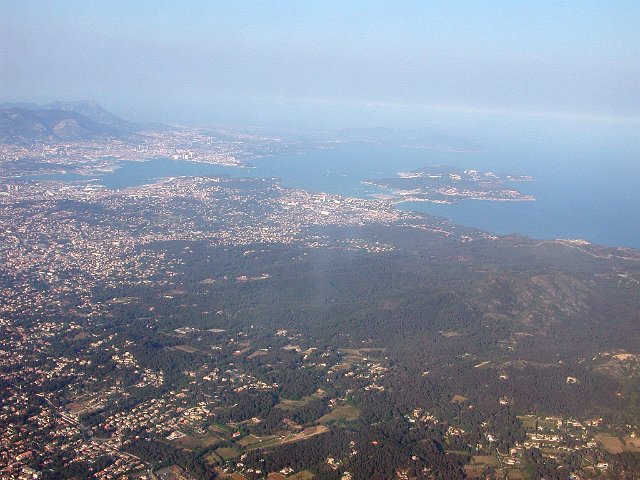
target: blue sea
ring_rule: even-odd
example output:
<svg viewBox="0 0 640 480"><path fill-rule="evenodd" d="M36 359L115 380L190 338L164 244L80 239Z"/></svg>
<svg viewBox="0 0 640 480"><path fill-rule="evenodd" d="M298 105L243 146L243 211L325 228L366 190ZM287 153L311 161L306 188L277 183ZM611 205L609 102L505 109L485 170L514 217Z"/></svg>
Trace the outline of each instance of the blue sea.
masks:
<svg viewBox="0 0 640 480"><path fill-rule="evenodd" d="M558 131L547 125L528 131L516 131L512 127L502 135L495 128L487 132L477 131L472 139L480 147L472 151L451 151L360 142L339 144L329 148L309 147L303 154L283 154L251 160L253 168L236 168L165 159L157 159L146 162L121 162L121 168L100 177L97 181L110 188L124 188L149 182L165 176L204 175L220 175L260 177L280 177L283 186L365 198L380 191L361 182L366 179L384 177L430 165L447 165L506 174L532 175L535 181L513 184L518 190L536 197L535 202L493 202L466 200L454 205L445 205L420 202L400 204L400 208L446 217L456 223L480 228L495 234L517 233L541 239L578 238L605 245L640 248L640 144L634 129L608 125L603 128L578 126L567 131Z"/></svg>

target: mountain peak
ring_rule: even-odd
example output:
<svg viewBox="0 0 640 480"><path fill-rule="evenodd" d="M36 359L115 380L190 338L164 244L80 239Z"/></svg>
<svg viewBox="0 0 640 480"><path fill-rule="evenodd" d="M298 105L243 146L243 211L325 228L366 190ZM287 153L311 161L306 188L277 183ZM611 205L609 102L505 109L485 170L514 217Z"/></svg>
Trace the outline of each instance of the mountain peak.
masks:
<svg viewBox="0 0 640 480"><path fill-rule="evenodd" d="M126 121L106 110L95 100L81 100L79 101L57 101L46 105L42 108L50 110L61 110L72 111L80 114L93 121L103 124L127 130L136 130L136 124Z"/></svg>
<svg viewBox="0 0 640 480"><path fill-rule="evenodd" d="M137 128L135 124L125 121L105 110L97 102L87 101L80 102L56 102L43 107L30 104L0 104L0 141L7 142L27 142L35 140L56 139L61 140L101 138L109 137L114 138L121 138L135 134Z"/></svg>

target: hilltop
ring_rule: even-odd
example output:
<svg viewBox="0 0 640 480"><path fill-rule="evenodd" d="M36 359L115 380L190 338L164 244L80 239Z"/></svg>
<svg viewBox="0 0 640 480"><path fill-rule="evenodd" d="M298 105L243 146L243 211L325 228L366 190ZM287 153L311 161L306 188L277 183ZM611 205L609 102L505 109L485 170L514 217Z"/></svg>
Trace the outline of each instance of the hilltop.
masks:
<svg viewBox="0 0 640 480"><path fill-rule="evenodd" d="M134 136L143 126L122 119L106 110L94 101L76 101L74 102L55 102L42 106L29 103L8 103L0 104L0 141L8 143L20 143L36 141L67 140L75 140L80 139L87 140L111 138L128 138Z"/></svg>

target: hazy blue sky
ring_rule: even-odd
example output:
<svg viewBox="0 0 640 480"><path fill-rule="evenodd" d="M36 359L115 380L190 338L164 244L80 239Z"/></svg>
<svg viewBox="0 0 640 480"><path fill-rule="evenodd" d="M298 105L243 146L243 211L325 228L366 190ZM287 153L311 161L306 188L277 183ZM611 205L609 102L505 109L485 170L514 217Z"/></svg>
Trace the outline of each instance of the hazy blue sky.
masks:
<svg viewBox="0 0 640 480"><path fill-rule="evenodd" d="M0 83L2 100L44 102L61 99L93 98L123 116L141 120L265 123L297 119L316 111L325 116L366 117L373 111L428 110L458 113L477 111L640 119L640 1L514 2L402 2L241 1L215 2L105 1L0 1Z"/></svg>

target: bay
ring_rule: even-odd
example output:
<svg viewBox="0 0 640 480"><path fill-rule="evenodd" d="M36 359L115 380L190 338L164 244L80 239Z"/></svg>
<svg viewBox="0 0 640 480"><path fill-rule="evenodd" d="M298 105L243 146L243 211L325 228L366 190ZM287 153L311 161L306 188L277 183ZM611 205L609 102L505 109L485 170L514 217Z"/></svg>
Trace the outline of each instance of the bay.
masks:
<svg viewBox="0 0 640 480"><path fill-rule="evenodd" d="M447 165L505 174L533 175L534 182L513 184L521 191L536 197L535 202L494 202L467 200L451 205L416 202L399 204L399 208L447 217L455 223L480 228L494 234L518 233L540 239L579 238L604 245L640 248L640 165L637 144L626 143L608 131L608 135L593 136L569 137L547 135L528 139L509 137L509 142L497 136L488 142L485 135L483 147L476 151L456 151L388 145L375 143L353 142L310 148L300 154L281 154L251 160L252 168L238 168L160 158L144 162L121 161L119 169L102 175L95 181L110 188L119 189L140 185L166 176L227 175L237 177L278 177L286 187L365 198L381 192L377 188L361 183L366 179L386 177L430 165ZM68 175L57 177L64 180L76 180Z"/></svg>

